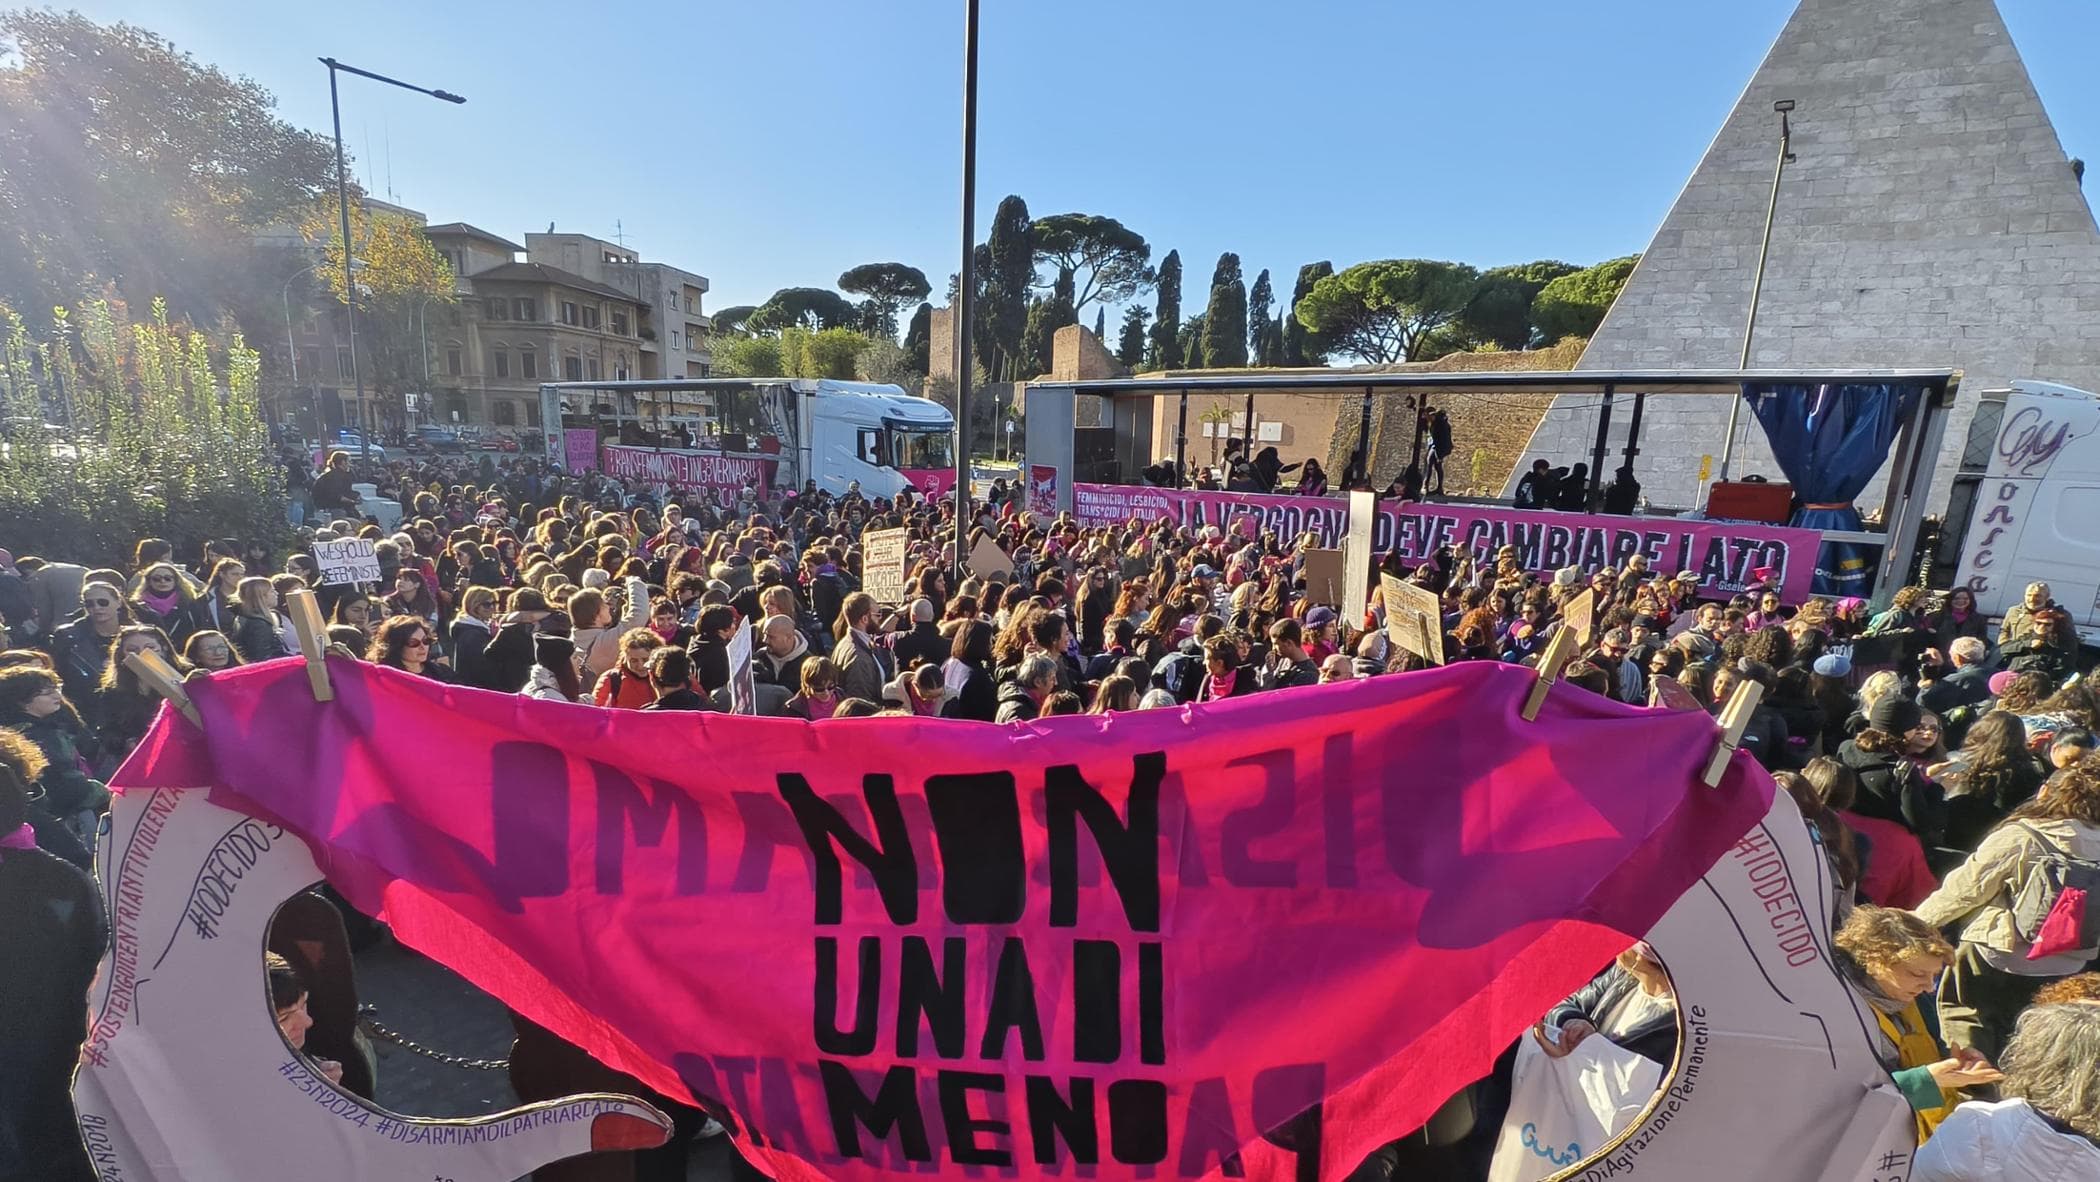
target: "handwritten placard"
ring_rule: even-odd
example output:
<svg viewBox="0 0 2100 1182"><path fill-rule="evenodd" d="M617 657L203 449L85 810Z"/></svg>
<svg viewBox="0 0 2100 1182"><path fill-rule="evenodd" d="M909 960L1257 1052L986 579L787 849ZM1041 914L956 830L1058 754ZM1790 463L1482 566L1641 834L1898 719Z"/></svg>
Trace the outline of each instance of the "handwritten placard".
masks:
<svg viewBox="0 0 2100 1182"><path fill-rule="evenodd" d="M900 605L905 597L908 529L896 528L869 532L863 535L863 589L881 604Z"/></svg>
<svg viewBox="0 0 2100 1182"><path fill-rule="evenodd" d="M325 585L346 585L376 582L381 578L381 570L373 542L363 537L316 542L311 550Z"/></svg>

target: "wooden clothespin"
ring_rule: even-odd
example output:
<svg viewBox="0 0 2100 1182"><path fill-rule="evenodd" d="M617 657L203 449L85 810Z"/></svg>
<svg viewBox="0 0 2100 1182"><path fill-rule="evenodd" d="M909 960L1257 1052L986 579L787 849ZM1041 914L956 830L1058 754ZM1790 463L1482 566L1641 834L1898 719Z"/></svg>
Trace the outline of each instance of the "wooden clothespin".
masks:
<svg viewBox="0 0 2100 1182"><path fill-rule="evenodd" d="M183 717L201 729L203 725L200 714L191 700L175 670L156 652L149 649L132 653L125 657L125 665L149 688L172 704Z"/></svg>
<svg viewBox="0 0 2100 1182"><path fill-rule="evenodd" d="M1756 681L1745 679L1736 685L1718 718L1722 731L1719 744L1708 761L1702 780L1708 787L1718 787L1755 709L1761 701L1763 686Z"/></svg>
<svg viewBox="0 0 2100 1182"><path fill-rule="evenodd" d="M334 696L325 662L326 636L316 597L311 590L296 590L286 596L286 605L303 654L312 693L317 701L330 702Z"/></svg>
<svg viewBox="0 0 2100 1182"><path fill-rule="evenodd" d="M1552 685L1558 680L1563 670L1575 658L1578 640L1573 629L1564 625L1556 629L1546 648L1539 658L1536 671L1537 677L1521 711L1521 717L1526 721L1536 721Z"/></svg>

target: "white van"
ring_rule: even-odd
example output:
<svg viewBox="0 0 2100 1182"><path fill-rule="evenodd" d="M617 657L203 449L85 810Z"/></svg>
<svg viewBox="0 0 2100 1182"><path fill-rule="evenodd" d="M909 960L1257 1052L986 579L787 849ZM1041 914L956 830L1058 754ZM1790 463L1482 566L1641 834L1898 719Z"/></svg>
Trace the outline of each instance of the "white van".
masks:
<svg viewBox="0 0 2100 1182"><path fill-rule="evenodd" d="M2048 583L2054 600L2071 615L2085 644L2100 644L2100 395L2049 382L2013 381L2011 390L1986 392L1975 415L1947 519L1967 521L1960 539L1960 561L1951 585L1971 589L1980 609L1995 620L2021 599L2027 584L2037 581Z"/></svg>

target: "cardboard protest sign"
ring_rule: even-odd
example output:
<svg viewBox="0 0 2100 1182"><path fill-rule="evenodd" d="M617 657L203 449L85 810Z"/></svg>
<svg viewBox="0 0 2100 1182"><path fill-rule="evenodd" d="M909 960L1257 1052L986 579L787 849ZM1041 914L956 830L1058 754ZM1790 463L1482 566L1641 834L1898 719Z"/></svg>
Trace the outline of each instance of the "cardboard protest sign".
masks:
<svg viewBox="0 0 2100 1182"><path fill-rule="evenodd" d="M1346 582L1344 551L1331 549L1309 549L1304 552L1303 575L1306 597L1313 604L1338 605L1343 601Z"/></svg>
<svg viewBox="0 0 2100 1182"><path fill-rule="evenodd" d="M1711 720L1555 694L1534 724L1516 714L1533 681L1527 670L1487 662L1170 710L999 727L927 719L795 720L597 710L441 685L374 665L333 659L334 702L312 701L298 661L257 664L187 684L203 730L167 715L116 778L121 789L204 787L314 845L344 895L535 1022L724 1122L750 1160L775 1176L861 1182L987 1165L1012 1178L1196 1179L1238 1153L1256 1177L1341 1177L1373 1148L1413 1130L1459 1087L1487 1073L1503 1046L1663 913L1769 809L1771 783L1744 755L1716 790L1695 784L1714 742ZM1282 1151L1262 1135L1311 1110L1321 1133ZM281 1144L270 1170L217 1170L218 1182L281 1178ZM1384 1081L1372 1105L1351 1095L1364 1078ZM213 1089L189 1088L184 1105L213 1103Z"/></svg>
<svg viewBox="0 0 2100 1182"><path fill-rule="evenodd" d="M1367 610L1373 560L1373 532L1376 515L1376 494L1368 491L1352 491L1348 497L1348 529L1342 546L1345 556L1343 618L1353 627L1360 626Z"/></svg>
<svg viewBox="0 0 2100 1182"><path fill-rule="evenodd" d="M730 670L729 689L732 714L753 715L757 710L753 664L754 642L754 628L747 622L740 622L727 647L726 655Z"/></svg>
<svg viewBox="0 0 2100 1182"><path fill-rule="evenodd" d="M331 1084L314 1062L288 1045L273 1019L263 962L265 936L279 904L322 878L306 843L277 825L221 807L198 791L131 791L117 796L99 854L111 939L90 1003L91 1032L73 1088L80 1129L99 1177L130 1182L255 1182L294 1175L307 1182L361 1182L372 1178L507 1182L553 1161L595 1149L642 1148L662 1143L671 1129L666 1116L639 1100L609 1095L578 1096L468 1119L430 1120L387 1112ZM287 680L280 692L310 700L297 680Z"/></svg>
<svg viewBox="0 0 2100 1182"><path fill-rule="evenodd" d="M1437 665L1444 664L1442 616L1439 600L1433 592L1389 573L1381 574L1382 598L1385 606L1387 635L1391 642Z"/></svg>
<svg viewBox="0 0 2100 1182"><path fill-rule="evenodd" d="M909 530L896 528L863 533L862 538L862 589L881 604L902 605L906 592Z"/></svg>
<svg viewBox="0 0 2100 1182"><path fill-rule="evenodd" d="M324 585L345 585L377 582L381 577L381 570L373 541L362 537L315 542L312 551Z"/></svg>
<svg viewBox="0 0 2100 1182"><path fill-rule="evenodd" d="M1567 602L1563 610L1563 626L1571 631L1580 645L1587 646L1592 642L1596 599L1594 590L1586 589L1579 595Z"/></svg>
<svg viewBox="0 0 2100 1182"><path fill-rule="evenodd" d="M968 566L972 574L985 578L994 574L1010 576L1016 571L1013 562L989 535L980 535L973 544L968 556Z"/></svg>

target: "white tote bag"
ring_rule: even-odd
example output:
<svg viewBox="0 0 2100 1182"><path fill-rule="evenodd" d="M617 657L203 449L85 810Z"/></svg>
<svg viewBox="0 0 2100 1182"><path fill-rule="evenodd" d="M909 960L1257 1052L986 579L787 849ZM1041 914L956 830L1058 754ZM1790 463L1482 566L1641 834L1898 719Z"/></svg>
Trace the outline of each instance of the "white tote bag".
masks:
<svg viewBox="0 0 2100 1182"><path fill-rule="evenodd" d="M1510 1107L1499 1135L1488 1182L1539 1182L1597 1153L1642 1110L1659 1086L1663 1069L1655 1062L1618 1046L1601 1035L1590 1035L1564 1058L1547 1057L1532 1035L1524 1036L1515 1059Z"/></svg>

